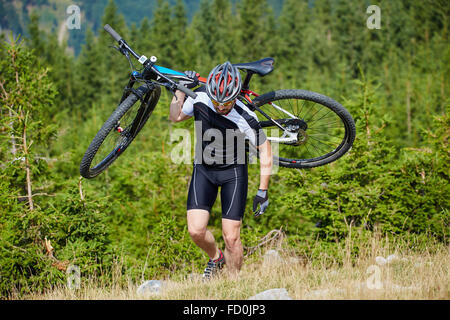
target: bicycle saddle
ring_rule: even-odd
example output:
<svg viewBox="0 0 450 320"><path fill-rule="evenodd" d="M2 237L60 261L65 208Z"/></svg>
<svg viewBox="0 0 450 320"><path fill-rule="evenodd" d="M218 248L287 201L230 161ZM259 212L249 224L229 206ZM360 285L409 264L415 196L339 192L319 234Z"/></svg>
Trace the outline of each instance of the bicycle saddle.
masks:
<svg viewBox="0 0 450 320"><path fill-rule="evenodd" d="M273 71L273 69L274 59L269 57L254 62L246 63L232 64L237 68L246 70L253 73L256 73L261 76L264 76L268 74Z"/></svg>

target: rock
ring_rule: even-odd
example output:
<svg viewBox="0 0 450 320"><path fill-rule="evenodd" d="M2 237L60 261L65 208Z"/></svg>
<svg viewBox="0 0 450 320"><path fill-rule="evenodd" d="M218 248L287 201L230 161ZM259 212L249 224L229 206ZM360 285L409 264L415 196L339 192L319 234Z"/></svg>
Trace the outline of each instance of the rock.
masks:
<svg viewBox="0 0 450 320"><path fill-rule="evenodd" d="M275 289L270 289L259 293L254 296L251 297L247 300L292 300L287 291L285 288L277 288Z"/></svg>
<svg viewBox="0 0 450 320"><path fill-rule="evenodd" d="M320 298L331 298L336 299L336 296L340 296L344 294L345 294L345 290L340 288L334 288L330 289L323 289L315 290L308 292L305 294L305 298L315 299Z"/></svg>
<svg viewBox="0 0 450 320"><path fill-rule="evenodd" d="M415 268L420 268L428 266L433 266L433 263L431 262L416 262L414 265Z"/></svg>
<svg viewBox="0 0 450 320"><path fill-rule="evenodd" d="M303 260L299 258L295 257L289 257L287 261L291 264L297 264L302 263Z"/></svg>
<svg viewBox="0 0 450 320"><path fill-rule="evenodd" d="M420 289L419 287L413 286L407 286L407 287L395 284L393 284L392 287L393 290L396 291L415 291Z"/></svg>
<svg viewBox="0 0 450 320"><path fill-rule="evenodd" d="M380 256L378 256L375 258L375 262L379 265L382 266L386 264L387 262L387 261L384 257Z"/></svg>
<svg viewBox="0 0 450 320"><path fill-rule="evenodd" d="M161 293L162 287L164 283L163 281L159 280L150 280L146 281L138 287L137 292L138 296L143 296L156 295Z"/></svg>
<svg viewBox="0 0 450 320"><path fill-rule="evenodd" d="M278 251L274 250L268 250L264 255L264 264L274 264L283 262L283 260L281 256L279 255Z"/></svg>
<svg viewBox="0 0 450 320"><path fill-rule="evenodd" d="M398 258L395 254L391 254L393 255L389 255L386 259L387 263L391 263L399 259Z"/></svg>

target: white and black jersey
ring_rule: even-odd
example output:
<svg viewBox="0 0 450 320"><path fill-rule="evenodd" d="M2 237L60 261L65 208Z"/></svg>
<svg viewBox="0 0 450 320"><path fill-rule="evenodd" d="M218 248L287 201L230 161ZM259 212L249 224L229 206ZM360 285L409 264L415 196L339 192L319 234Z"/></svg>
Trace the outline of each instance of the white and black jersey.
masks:
<svg viewBox="0 0 450 320"><path fill-rule="evenodd" d="M198 90L196 90L197 98L195 99L188 97L184 103L182 111L185 115L194 116L197 143L196 144L194 163L216 168L224 169L232 167L238 164L247 164L245 143L248 141L254 145L259 146L265 142L266 138L265 134L261 128L256 114L241 102L238 99L233 109L226 115L217 114L211 101L203 87Z"/></svg>

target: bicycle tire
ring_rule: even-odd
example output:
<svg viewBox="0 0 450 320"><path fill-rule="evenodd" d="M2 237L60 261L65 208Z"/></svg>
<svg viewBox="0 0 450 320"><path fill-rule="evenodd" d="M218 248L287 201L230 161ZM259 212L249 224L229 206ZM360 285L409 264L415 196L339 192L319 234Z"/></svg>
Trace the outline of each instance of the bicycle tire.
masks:
<svg viewBox="0 0 450 320"><path fill-rule="evenodd" d="M150 87L145 85L140 87L134 92L129 94L119 105L104 124L98 132L87 149L81 161L80 168L80 173L82 177L90 179L95 177L108 168L128 147L143 127L153 111L160 97L161 90L159 86ZM118 127L122 129L119 134L112 150L109 151L108 145L104 147L107 153L106 157L100 156L98 165L96 161L92 164L95 157L109 135L112 134L113 129L117 129ZM136 114L128 126L123 130L120 126L120 122L128 113L134 107L136 107ZM139 106L135 106L139 100L142 102Z"/></svg>
<svg viewBox="0 0 450 320"><path fill-rule="evenodd" d="M292 168L309 168L321 166L337 160L350 150L353 144L356 133L354 120L348 111L340 104L331 98L321 94L305 90L293 89L288 90L279 90L267 93L257 97L253 101L255 106L261 108L263 112L276 114L281 118L279 110L270 104L275 101L277 105L282 101L291 100L297 102L297 106L295 109L293 102L288 105L299 112L298 101L302 101L307 104L318 105L327 109L328 114L321 117L327 119L329 114L336 118L332 121L340 122L343 127L338 129L332 128L335 132L339 132L340 136L335 139L337 146L328 152L322 152L316 151L318 155L313 157L297 157L297 158L285 156L281 153L294 153L301 154L314 153L308 150L308 143L312 144L317 142L319 133L310 133L317 132L308 125L308 121L312 124L318 120L309 121L306 116L303 119L301 114L295 115L300 120L296 120L299 127L302 126L302 143L296 145L279 143L284 146L283 152L280 151L278 157L274 156L274 162L283 167ZM266 119L259 116L261 125L262 123L266 127L271 126ZM289 119L285 120L278 119L280 124L284 121L288 123ZM301 109L310 112L307 107L302 106ZM325 127L331 127L325 121ZM277 119L271 116L275 121ZM328 143L323 144L328 146ZM271 125L276 128L273 124Z"/></svg>

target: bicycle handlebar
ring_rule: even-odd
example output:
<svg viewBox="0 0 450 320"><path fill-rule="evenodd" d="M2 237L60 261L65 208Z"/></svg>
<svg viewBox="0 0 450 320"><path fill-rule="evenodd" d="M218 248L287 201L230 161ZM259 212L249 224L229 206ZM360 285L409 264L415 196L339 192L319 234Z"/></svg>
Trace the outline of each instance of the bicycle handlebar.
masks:
<svg viewBox="0 0 450 320"><path fill-rule="evenodd" d="M162 74L156 70L153 66L153 64L151 64L151 70L172 84L176 89L181 91L183 92L194 99L197 97L197 96L198 95L188 88L175 82ZM122 45L129 51L130 51L138 60L140 56L133 51L126 43L120 35L108 24L104 25L104 30L108 32L114 39ZM146 63L139 61L145 66L147 63L147 61L144 62ZM141 58L144 57L143 55Z"/></svg>
<svg viewBox="0 0 450 320"><path fill-rule="evenodd" d="M194 99L197 97L197 94L193 92L193 91L186 87L182 85L178 84L177 84L176 88L184 93Z"/></svg>
<svg viewBox="0 0 450 320"><path fill-rule="evenodd" d="M107 23L104 27L104 28L115 40L119 42L123 38L108 24Z"/></svg>

